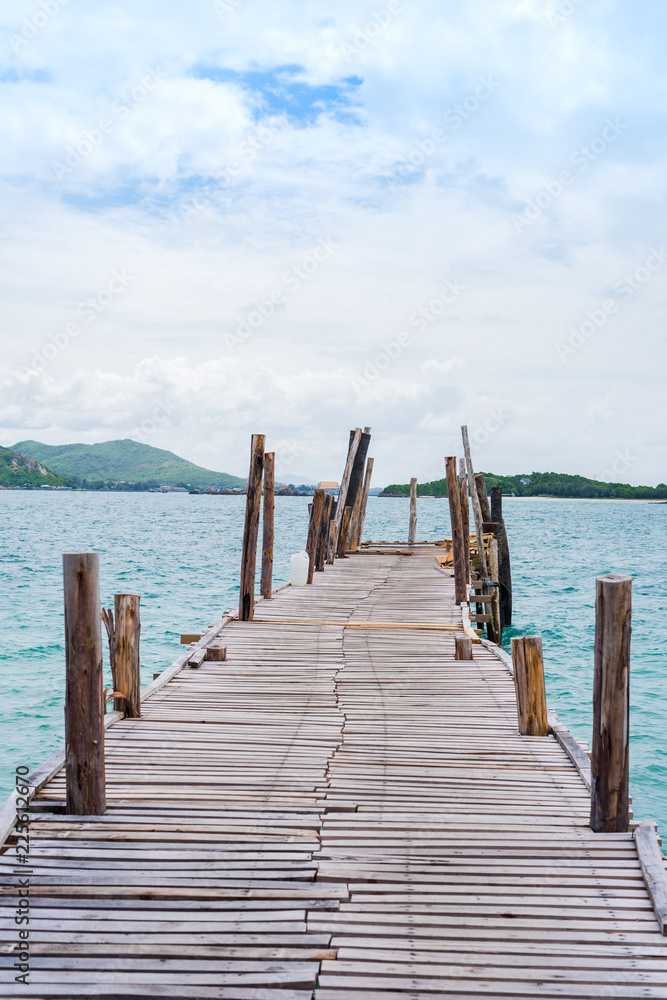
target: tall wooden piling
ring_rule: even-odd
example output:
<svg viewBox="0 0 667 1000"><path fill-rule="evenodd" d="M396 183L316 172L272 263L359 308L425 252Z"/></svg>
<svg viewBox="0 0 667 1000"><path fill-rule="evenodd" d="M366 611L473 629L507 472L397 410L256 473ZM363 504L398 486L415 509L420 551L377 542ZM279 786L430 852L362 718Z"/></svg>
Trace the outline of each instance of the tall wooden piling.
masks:
<svg viewBox="0 0 667 1000"><path fill-rule="evenodd" d="M253 619L257 545L264 461L265 434L253 434L251 441L251 451L247 493L245 521L242 549L239 607L239 620L245 621Z"/></svg>
<svg viewBox="0 0 667 1000"><path fill-rule="evenodd" d="M363 486L358 489L350 521L347 543L348 550L355 551L358 547L357 537L358 535L358 529L363 493Z"/></svg>
<svg viewBox="0 0 667 1000"><path fill-rule="evenodd" d="M501 624L503 628L510 627L512 623L512 587L510 554L507 534L504 522L502 507L502 487L492 487L491 494L491 519L498 527L497 535L499 546L499 573L501 612Z"/></svg>
<svg viewBox="0 0 667 1000"><path fill-rule="evenodd" d="M315 571L323 572L326 555L331 518L331 511L334 499L332 495L325 493L320 519L317 543L315 565Z"/></svg>
<svg viewBox="0 0 667 1000"><path fill-rule="evenodd" d="M612 574L596 578L596 622L594 664L593 731L591 766L591 827L594 832L626 832L629 824L629 700L632 578L628 576Z"/></svg>
<svg viewBox="0 0 667 1000"><path fill-rule="evenodd" d="M322 513L324 505L325 489L317 488L314 494L306 547L309 558L309 565L307 583L312 584L317 555L318 541L321 529Z"/></svg>
<svg viewBox="0 0 667 1000"><path fill-rule="evenodd" d="M491 521L491 514L489 500L486 488L484 474L478 473L474 477L477 494L479 498L483 521Z"/></svg>
<svg viewBox="0 0 667 1000"><path fill-rule="evenodd" d="M500 605L499 586L491 587L490 621L488 624L487 632L489 639L499 645L502 641L502 633L500 613ZM493 581L498 581L499 573L499 551L497 538L493 537L489 543L488 565L490 575Z"/></svg>
<svg viewBox="0 0 667 1000"><path fill-rule="evenodd" d="M408 536L408 544L413 545L416 539L417 517L417 479L413 476L410 481L410 510Z"/></svg>
<svg viewBox="0 0 667 1000"><path fill-rule="evenodd" d="M115 594L114 599L115 623L115 665L114 682L115 690L122 693L124 697L115 699L115 710L124 711L127 717L136 718L141 716L140 673L140 596L133 594Z"/></svg>
<svg viewBox="0 0 667 1000"><path fill-rule="evenodd" d="M447 486L450 514L454 563L455 603L460 604L465 603L467 598L466 585L465 550L459 488L456 473L456 456L445 457Z"/></svg>
<svg viewBox="0 0 667 1000"><path fill-rule="evenodd" d="M488 580L488 572L483 537L483 520L478 491L475 485L475 476L473 467L467 426L463 425L461 429L468 476L476 530L479 568L482 580Z"/></svg>
<svg viewBox="0 0 667 1000"><path fill-rule="evenodd" d="M260 586L261 595L265 599L271 598L272 592L272 580L274 549L275 478L275 452L269 452L264 454L263 492L263 522L262 555Z"/></svg>
<svg viewBox="0 0 667 1000"><path fill-rule="evenodd" d="M362 492L362 496L358 522L356 529L356 547L359 547L361 544L368 500L374 463L374 459L370 456L367 460Z"/></svg>
<svg viewBox="0 0 667 1000"><path fill-rule="evenodd" d="M99 557L97 553L63 554L65 625L66 691L65 702L66 782L66 813L76 815L99 815L105 812L104 720L103 669L100 620Z"/></svg>
<svg viewBox="0 0 667 1000"><path fill-rule="evenodd" d="M357 452L361 439L362 432L361 428L356 428L352 433L343 476L340 484L335 518L331 527L327 562L333 564L338 548L338 544L344 515L348 489Z"/></svg>
<svg viewBox="0 0 667 1000"><path fill-rule="evenodd" d="M459 484L463 539L464 543L464 557L465 579L466 584L470 583L470 515L468 489L465 459L462 457L459 461Z"/></svg>
<svg viewBox="0 0 667 1000"><path fill-rule="evenodd" d="M533 736L547 736L549 732L544 679L542 641L540 636L513 637L511 643L518 712L519 731L522 735Z"/></svg>

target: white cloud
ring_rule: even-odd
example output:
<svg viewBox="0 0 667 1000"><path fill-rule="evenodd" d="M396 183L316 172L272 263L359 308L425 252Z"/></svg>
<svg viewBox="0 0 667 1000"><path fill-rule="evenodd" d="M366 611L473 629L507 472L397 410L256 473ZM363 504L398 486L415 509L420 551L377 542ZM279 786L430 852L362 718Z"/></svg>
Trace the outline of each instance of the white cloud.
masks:
<svg viewBox="0 0 667 1000"><path fill-rule="evenodd" d="M81 8L70 2L15 53L7 43L0 212L0 278L6 304L0 434L7 445L23 438L103 440L153 421L152 440L204 464L243 474L248 433L260 429L279 440L299 440L300 456L291 463L305 474L336 477L335 461L351 424L374 425L378 474L388 481L433 469L445 452L458 450L458 425L483 426L499 405L508 415L482 445L484 464L505 472L550 467L587 474L631 442L638 461L627 474L642 481L664 481L665 443L642 429L659 425L662 409L664 277L660 271L573 357L561 362L555 347L660 240L665 151L656 122L664 101L659 59L637 14L632 34L604 5L587 0L562 24L550 27L541 1L406 4L350 56L345 49L381 7L338 0L325 13L302 0L283 5L244 0L220 18L212 1L192 8L150 1L137 8ZM576 150L594 140L610 115L629 126L519 233L511 220L568 166ZM226 350L224 337L276 289L285 299L238 350ZM52 163L108 116L115 128L57 182ZM15 375L74 321L82 328L39 374L23 380ZM134 279L88 324L79 310L124 267ZM466 290L422 330L410 318L434 299L447 281L461 281ZM336 239L339 248L294 289L284 279L324 239ZM356 390L352 379L407 330L412 339L378 376ZM25 2L4 15L4 36L16 33L37 8ZM269 141L251 144L263 122L281 119ZM152 90L136 91L151 68L164 76ZM480 79L494 80L488 100L474 98ZM308 97L323 113L294 114ZM123 117L112 110L120 97L131 110ZM195 195L198 211L182 215Z"/></svg>

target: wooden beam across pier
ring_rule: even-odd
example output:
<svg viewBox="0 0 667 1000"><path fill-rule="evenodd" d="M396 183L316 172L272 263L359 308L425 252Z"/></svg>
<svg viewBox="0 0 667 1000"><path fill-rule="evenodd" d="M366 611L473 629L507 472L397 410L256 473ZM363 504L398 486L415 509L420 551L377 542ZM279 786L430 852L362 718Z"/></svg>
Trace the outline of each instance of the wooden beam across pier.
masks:
<svg viewBox="0 0 667 1000"><path fill-rule="evenodd" d="M486 641L466 644L473 658L455 659L456 639L464 636L462 607L454 603L454 580L438 566L436 546L420 545L406 559L392 551L370 551L333 563L307 587L283 589L255 606L255 621L221 621L200 640L198 649L224 640L228 659L188 667L188 652L143 695L140 718L117 718L105 731L106 811L101 815L66 815L65 772L46 769L33 783L29 867L18 863L16 835L10 836L0 862L0 998L219 998L223 1000L460 1000L464 998L667 998L667 944L654 908L665 867L651 830L641 830L654 852L644 866L653 883L650 896L633 832L592 833L584 750L551 715L558 737L519 735L514 683L507 657ZM30 872L30 984L15 983L18 954L18 872Z"/></svg>

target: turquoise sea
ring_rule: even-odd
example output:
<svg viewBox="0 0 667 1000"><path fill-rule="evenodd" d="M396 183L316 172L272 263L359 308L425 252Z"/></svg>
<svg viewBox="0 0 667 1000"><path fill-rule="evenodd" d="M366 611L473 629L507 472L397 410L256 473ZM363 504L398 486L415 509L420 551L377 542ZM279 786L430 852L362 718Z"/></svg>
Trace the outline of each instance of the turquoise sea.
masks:
<svg viewBox="0 0 667 1000"><path fill-rule="evenodd" d="M36 766L63 743L64 668L61 552L95 550L101 554L101 600L110 607L116 591L142 594L142 679L146 684L180 654L179 633L199 631L236 604L245 498L179 494L0 491L0 797L9 793L16 765ZM534 634L543 635L548 702L577 737L590 741L593 662L595 576L606 572L625 572L634 576L631 702L631 791L635 816L657 818L662 831L667 833L667 505L627 502L507 499L505 517L510 543L514 586L514 627L505 635ZM287 580L290 554L303 549L307 530L307 498L276 498L275 586ZM407 538L408 500L370 498L364 538L391 541ZM417 540L442 538L450 532L447 500L419 499Z"/></svg>

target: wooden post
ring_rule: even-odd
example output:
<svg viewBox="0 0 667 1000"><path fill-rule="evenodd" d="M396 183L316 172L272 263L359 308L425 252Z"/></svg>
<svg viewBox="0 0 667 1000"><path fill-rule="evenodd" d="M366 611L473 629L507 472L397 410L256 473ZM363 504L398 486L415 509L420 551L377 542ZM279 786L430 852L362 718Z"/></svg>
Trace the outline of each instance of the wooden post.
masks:
<svg viewBox="0 0 667 1000"><path fill-rule="evenodd" d="M342 521L340 529L338 548L337 555L340 558L346 558L346 549L352 512L352 508L346 506L344 509Z"/></svg>
<svg viewBox="0 0 667 1000"><path fill-rule="evenodd" d="M356 428L352 435L348 451L344 473L340 484L335 519L331 527L327 562L333 564L338 548L338 543L345 509L345 505L350 479L362 433L361 428Z"/></svg>
<svg viewBox="0 0 667 1000"><path fill-rule="evenodd" d="M470 527L470 523L469 501L467 483L465 459L461 458L459 463L460 475L459 488L460 486L460 500L462 520L462 528L464 544L465 581L467 585L471 579L470 562L470 539L469 535Z"/></svg>
<svg viewBox="0 0 667 1000"><path fill-rule="evenodd" d="M467 636L463 637L455 637L455 660L473 660L472 645L472 639Z"/></svg>
<svg viewBox="0 0 667 1000"><path fill-rule="evenodd" d="M257 545L264 459L265 435L253 434L251 440L251 451L242 552L239 604L239 620L245 621L253 619Z"/></svg>
<svg viewBox="0 0 667 1000"><path fill-rule="evenodd" d="M476 529L480 575L483 580L488 580L488 571L486 561L486 557L483 540L483 532L482 525L483 521L478 492L473 486L475 482L474 471L471 458L469 439L467 426L463 425L461 429L463 441L472 502Z"/></svg>
<svg viewBox="0 0 667 1000"><path fill-rule="evenodd" d="M591 827L594 832L626 832L629 824L629 695L632 577L612 574L596 578L596 621L594 666L593 733L591 764Z"/></svg>
<svg viewBox="0 0 667 1000"><path fill-rule="evenodd" d="M543 666L542 641L540 636L513 637L511 643L518 712L519 731L522 735L533 736L547 736L549 732L547 713Z"/></svg>
<svg viewBox="0 0 667 1000"><path fill-rule="evenodd" d="M331 515L331 510L333 503L333 495L325 493L324 501L321 514L318 534L315 567L315 570L322 572L324 568Z"/></svg>
<svg viewBox="0 0 667 1000"><path fill-rule="evenodd" d="M324 504L325 490L318 488L314 493L312 509L309 525L306 548L309 556L309 567L307 581L308 584L312 584L317 552L318 541L321 529L322 512Z"/></svg>
<svg viewBox="0 0 667 1000"><path fill-rule="evenodd" d="M114 679L114 688L125 696L115 700L115 708L119 711L124 711L127 717L136 718L141 716L140 673L140 596L132 594L115 594L114 599L115 623L115 653L116 667Z"/></svg>
<svg viewBox="0 0 667 1000"><path fill-rule="evenodd" d="M357 540L359 519L361 508L363 487L358 489L350 521L347 544L349 550L354 551L358 548L358 544Z"/></svg>
<svg viewBox="0 0 667 1000"><path fill-rule="evenodd" d="M99 815L105 813L104 719L103 669L100 618L99 557L97 553L63 554L66 678L65 717L67 813L75 815Z"/></svg>
<svg viewBox="0 0 667 1000"><path fill-rule="evenodd" d="M263 511L263 530L260 592L264 599L270 599L272 594L272 581L274 542L275 481L275 452L269 452L264 455Z"/></svg>
<svg viewBox="0 0 667 1000"><path fill-rule="evenodd" d="M491 514L488 495L486 489L484 475L480 473L475 475L475 484L480 503L482 514L483 521L491 521Z"/></svg>
<svg viewBox="0 0 667 1000"><path fill-rule="evenodd" d="M510 556L508 540L502 512L502 487L492 487L491 494L491 521L498 525L499 559L499 573L501 612L501 627L510 627L512 623L512 586Z"/></svg>
<svg viewBox="0 0 667 1000"><path fill-rule="evenodd" d="M413 545L416 539L417 515L417 479L413 476L410 481L410 510L408 536L408 544Z"/></svg>
<svg viewBox="0 0 667 1000"><path fill-rule="evenodd" d="M456 475L456 457L445 457L447 485L450 513L454 559L455 603L460 604L466 602L467 595L466 591L465 556L459 487Z"/></svg>
<svg viewBox="0 0 667 1000"><path fill-rule="evenodd" d="M487 633L490 640L500 645L502 641L502 632L500 618L500 606L499 587L491 587L490 621L488 624ZM499 574L499 569L498 542L496 536L490 540L489 547L489 570L492 580L497 581Z"/></svg>
<svg viewBox="0 0 667 1000"><path fill-rule="evenodd" d="M363 487L363 491L356 535L356 548L361 545L367 505L372 477L374 462L374 458L370 457L367 460Z"/></svg>

